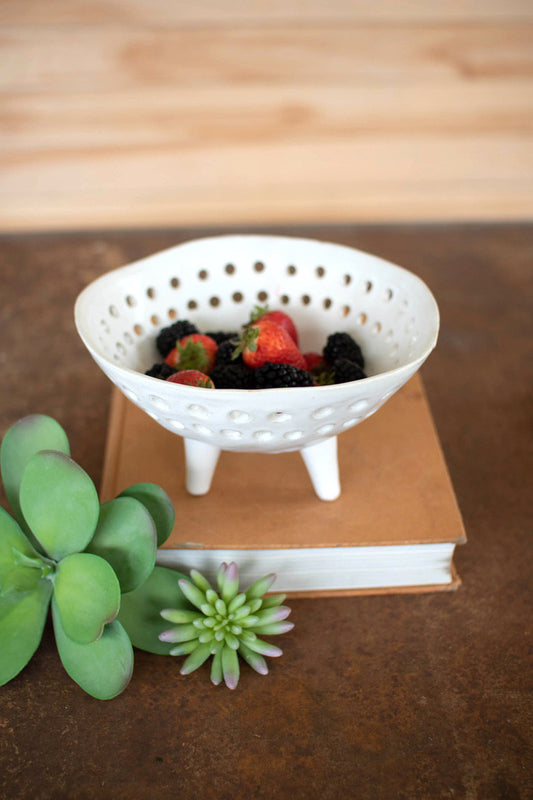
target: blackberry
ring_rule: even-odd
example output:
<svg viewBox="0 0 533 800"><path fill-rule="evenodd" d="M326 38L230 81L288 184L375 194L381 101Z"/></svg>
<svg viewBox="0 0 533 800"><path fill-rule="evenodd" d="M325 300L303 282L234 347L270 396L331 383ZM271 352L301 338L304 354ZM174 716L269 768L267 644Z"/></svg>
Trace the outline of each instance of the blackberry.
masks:
<svg viewBox="0 0 533 800"><path fill-rule="evenodd" d="M243 363L231 363L217 366L211 371L210 376L214 384L216 389L255 389L255 382L254 371L249 368Z"/></svg>
<svg viewBox="0 0 533 800"><path fill-rule="evenodd" d="M169 326L162 328L156 339L156 347L164 359L172 349L176 346L176 342L186 336L194 333L198 333L198 328L187 320L179 320Z"/></svg>
<svg viewBox="0 0 533 800"><path fill-rule="evenodd" d="M345 358L338 358L334 364L334 381L336 384L363 379L367 377L362 368L356 363Z"/></svg>
<svg viewBox="0 0 533 800"><path fill-rule="evenodd" d="M364 369L364 358L360 347L348 333L342 332L338 332L328 336L327 342L323 350L323 356L329 364L334 364L338 359L343 358L355 363Z"/></svg>
<svg viewBox="0 0 533 800"><path fill-rule="evenodd" d="M145 372L146 375L165 380L171 375L175 373L175 370L170 366L164 362L160 363L155 363L150 369Z"/></svg>
<svg viewBox="0 0 533 800"><path fill-rule="evenodd" d="M309 373L296 367L287 364L266 362L265 364L255 370L255 380L256 388L260 389L265 388L279 388L309 386L313 386L313 379Z"/></svg>
<svg viewBox="0 0 533 800"><path fill-rule="evenodd" d="M213 339L218 345L230 339L237 339L239 334L236 332L230 332L219 331L215 332L207 332L206 335Z"/></svg>
<svg viewBox="0 0 533 800"><path fill-rule="evenodd" d="M238 337L226 340L219 344L216 354L216 366L227 365L233 363L242 363L242 357L241 353L237 358L233 359L233 354L238 344Z"/></svg>

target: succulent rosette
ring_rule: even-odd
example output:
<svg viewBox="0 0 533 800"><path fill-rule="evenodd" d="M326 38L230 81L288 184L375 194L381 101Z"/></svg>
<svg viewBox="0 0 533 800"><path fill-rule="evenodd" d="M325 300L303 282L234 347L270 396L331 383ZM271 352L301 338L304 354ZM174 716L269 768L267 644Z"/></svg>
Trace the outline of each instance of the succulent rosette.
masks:
<svg viewBox="0 0 533 800"><path fill-rule="evenodd" d="M122 597L134 592L153 575L157 548L171 533L175 512L167 494L158 486L148 483L131 486L115 499L100 504L96 488L88 475L70 456L69 442L63 429L53 418L43 415L31 415L20 420L7 431L0 448L0 468L6 494L14 516L0 506L0 685L7 683L26 666L40 643L50 605L59 656L67 672L86 692L99 699L109 699L124 691L131 677L133 665L132 640L118 617Z"/></svg>
<svg viewBox="0 0 533 800"><path fill-rule="evenodd" d="M217 686L223 679L228 688L233 689L237 686L240 674L239 655L258 673L264 675L269 672L264 656L276 657L282 655L282 649L264 640L260 636L281 634L293 629L293 623L285 621L291 609L283 604L286 594L266 595L277 576L270 574L258 580L245 591L239 592L239 576L237 564L222 563L217 573L217 593L203 574L191 569L190 579L182 578L178 581L180 590L189 603L189 607L167 608L160 611L163 618L175 626L161 632L158 637L162 642L171 643L170 655L188 655L181 668L181 674L188 674L194 671L212 656L211 681Z"/></svg>

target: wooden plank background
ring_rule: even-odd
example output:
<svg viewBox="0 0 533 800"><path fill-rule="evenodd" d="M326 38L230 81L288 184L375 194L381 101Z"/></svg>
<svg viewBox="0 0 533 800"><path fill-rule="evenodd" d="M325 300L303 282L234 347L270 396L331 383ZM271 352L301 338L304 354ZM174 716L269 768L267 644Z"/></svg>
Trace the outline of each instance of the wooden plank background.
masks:
<svg viewBox="0 0 533 800"><path fill-rule="evenodd" d="M410 3L339 0L209 0L0 0L0 231L125 226L399 220L530 219L533 213L533 2L529 0L414 0Z"/></svg>

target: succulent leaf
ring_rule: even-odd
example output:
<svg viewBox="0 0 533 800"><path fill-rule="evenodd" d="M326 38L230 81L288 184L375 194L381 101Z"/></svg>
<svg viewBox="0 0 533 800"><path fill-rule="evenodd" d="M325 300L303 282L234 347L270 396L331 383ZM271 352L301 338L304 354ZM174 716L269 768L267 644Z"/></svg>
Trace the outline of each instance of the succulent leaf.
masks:
<svg viewBox="0 0 533 800"><path fill-rule="evenodd" d="M40 451L31 457L23 472L20 489L20 506L26 520L39 542L50 556L57 560L84 549L93 535L99 515L99 502L95 486L85 471L69 457L57 451Z"/></svg>
<svg viewBox="0 0 533 800"><path fill-rule="evenodd" d="M275 579L275 574L269 574L260 579L253 584L247 589L246 594L248 600L258 598L265 594L269 589L273 583Z"/></svg>
<svg viewBox="0 0 533 800"><path fill-rule="evenodd" d="M238 568L235 562L231 562L227 567L222 578L221 595L222 600L226 603L228 603L237 595L239 584Z"/></svg>
<svg viewBox="0 0 533 800"><path fill-rule="evenodd" d="M262 636L265 635L277 635L282 634L288 632L294 628L294 624L291 622L274 622L269 624L254 626L254 631Z"/></svg>
<svg viewBox="0 0 533 800"><path fill-rule="evenodd" d="M198 629L192 624L183 624L176 627L163 631L159 636L160 640L168 642L177 643L195 640L198 638Z"/></svg>
<svg viewBox="0 0 533 800"><path fill-rule="evenodd" d="M224 578L227 568L226 562L222 562L219 567L217 574L217 584L219 592L221 592L224 584ZM208 598L209 602L212 601Z"/></svg>
<svg viewBox="0 0 533 800"><path fill-rule="evenodd" d="M201 591L205 593L210 590L213 590L208 580L199 572L197 570L191 569L190 574L191 578L194 583Z"/></svg>
<svg viewBox="0 0 533 800"><path fill-rule="evenodd" d="M183 609L163 609L160 613L162 618L175 624L192 623L200 618L199 612L195 610Z"/></svg>
<svg viewBox="0 0 533 800"><path fill-rule="evenodd" d="M239 647L239 652L246 662L258 673L264 675L268 674L268 667L264 657L250 649L245 643L241 641Z"/></svg>
<svg viewBox="0 0 533 800"><path fill-rule="evenodd" d="M222 660L222 649L218 649L213 655L210 678L212 683L215 685L219 685L223 681Z"/></svg>
<svg viewBox="0 0 533 800"><path fill-rule="evenodd" d="M228 608L228 613L235 613L236 611L244 606L246 599L246 594L241 592L234 597L229 603Z"/></svg>
<svg viewBox="0 0 533 800"><path fill-rule="evenodd" d="M0 506L0 594L15 591L26 591L35 589L46 566L39 554L30 543L17 522L4 508Z"/></svg>
<svg viewBox="0 0 533 800"><path fill-rule="evenodd" d="M201 666L211 655L211 648L209 643L202 643L197 645L195 649L191 652L181 667L180 674L184 675L189 674Z"/></svg>
<svg viewBox="0 0 533 800"><path fill-rule="evenodd" d="M25 467L32 456L42 450L56 450L70 456L70 447L65 431L53 418L45 415L36 414L24 417L10 427L4 436L0 448L0 469L7 498L18 521L25 527L25 522L20 508L19 497L20 484Z"/></svg>
<svg viewBox="0 0 533 800"><path fill-rule="evenodd" d="M235 689L238 683L240 674L240 670L237 652L236 650L226 646L222 648L221 655L223 675L226 686L230 689Z"/></svg>
<svg viewBox="0 0 533 800"><path fill-rule="evenodd" d="M183 642L176 645L170 650L170 655L174 656L179 655L186 655L192 652L198 645L197 640L188 640L190 641Z"/></svg>
<svg viewBox="0 0 533 800"><path fill-rule="evenodd" d="M262 598L262 604L261 608L264 609L280 605L283 603L286 598L286 594L282 594L272 595Z"/></svg>
<svg viewBox="0 0 533 800"><path fill-rule="evenodd" d="M66 633L61 622L61 616L54 598L52 604L54 631L59 654L64 667L71 678L86 692L97 699L106 700L117 696L126 688L131 678L133 669L133 650L131 642L123 626L116 620L106 625L99 640L88 644L81 644L72 640Z"/></svg>
<svg viewBox="0 0 533 800"><path fill-rule="evenodd" d="M255 652L265 656L272 657L278 657L282 655L283 651L279 648L269 643L263 641L258 638L254 639L256 640L246 642L248 647Z"/></svg>
<svg viewBox="0 0 533 800"><path fill-rule="evenodd" d="M206 596L201 590L187 579L178 580L180 589L190 602L200 610L202 606L206 601Z"/></svg>
<svg viewBox="0 0 533 800"><path fill-rule="evenodd" d="M161 617L160 612L161 608L169 607L190 612L192 607L179 588L178 579L186 577L180 573L168 568L156 565L151 575L143 584L133 591L122 595L119 613L117 618L122 624L128 633L134 647L156 654L168 655L173 647L170 643L159 640L159 635L168 627L168 623ZM194 615L198 616L198 611L194 608Z"/></svg>
<svg viewBox="0 0 533 800"><path fill-rule="evenodd" d="M274 622L278 622L287 618L292 611L289 607L280 605L272 608L262 609L255 614L259 620L258 625L262 626Z"/></svg>
<svg viewBox="0 0 533 800"><path fill-rule="evenodd" d="M0 597L15 593L23 593L35 590L42 577L42 573L38 570L34 568L33 569L26 566L14 566L12 570L4 577L0 594Z"/></svg>
<svg viewBox="0 0 533 800"><path fill-rule="evenodd" d="M170 498L166 492L156 484L150 483L141 483L130 486L122 492L119 497L131 497L136 499L143 504L153 518L156 529L157 541L157 546L160 547L168 538L173 530L175 519L175 514L174 507Z"/></svg>
<svg viewBox="0 0 533 800"><path fill-rule="evenodd" d="M153 518L143 504L134 498L124 496L115 499L101 505L99 518L94 535L86 548L86 552L95 554L106 560L113 568L120 582L121 591L125 593L132 591L142 584L152 572L155 565L156 553L156 532Z"/></svg>
<svg viewBox="0 0 533 800"><path fill-rule="evenodd" d="M14 592L5 596L0 596L0 638L1 646L0 669L0 685L4 685L18 674L27 664L35 652L41 640L53 587L50 581L43 580L39 582L33 591L18 593Z"/></svg>
<svg viewBox="0 0 533 800"><path fill-rule="evenodd" d="M101 557L88 553L75 553L60 561L56 571L54 596L65 634L74 641L80 644L88 644L95 641L101 636L104 626L115 618L120 606L120 585L113 568Z"/></svg>

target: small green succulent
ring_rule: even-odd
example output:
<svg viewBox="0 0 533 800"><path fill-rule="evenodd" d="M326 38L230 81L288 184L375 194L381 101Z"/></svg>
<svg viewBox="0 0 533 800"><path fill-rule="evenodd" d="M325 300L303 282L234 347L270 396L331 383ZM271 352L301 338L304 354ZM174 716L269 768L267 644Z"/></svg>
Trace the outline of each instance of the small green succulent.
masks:
<svg viewBox="0 0 533 800"><path fill-rule="evenodd" d="M61 660L68 674L89 694L99 699L109 699L122 692L130 680L133 667L132 640L118 616L122 598L133 594L156 573L162 585L170 586L168 570L158 567L154 570L157 548L170 534L174 521L174 510L168 495L156 484L144 483L130 487L113 500L100 504L95 486L85 471L71 458L67 435L52 417L36 414L21 419L6 432L0 448L0 466L5 492L15 516L0 507L0 685L7 683L26 666L40 643L50 604L56 642ZM179 590L164 595L182 600Z"/></svg>
<svg viewBox="0 0 533 800"><path fill-rule="evenodd" d="M224 680L227 687L234 690L239 680L239 654L254 670L263 675L269 672L264 656L282 656L282 649L262 640L259 636L281 634L294 628L293 623L284 621L290 613L290 608L282 605L286 595L282 594L265 596L275 579L275 574L268 575L257 581L244 592L239 592L239 577L237 564L221 564L217 574L218 594L206 578L195 569L190 572L191 579L182 578L178 581L181 592L190 603L190 607L168 608L161 610L161 616L176 626L160 633L158 638L163 642L175 644L169 651L171 655L188 655L181 668L181 674L188 674L195 670L212 655L211 680L216 686Z"/></svg>

